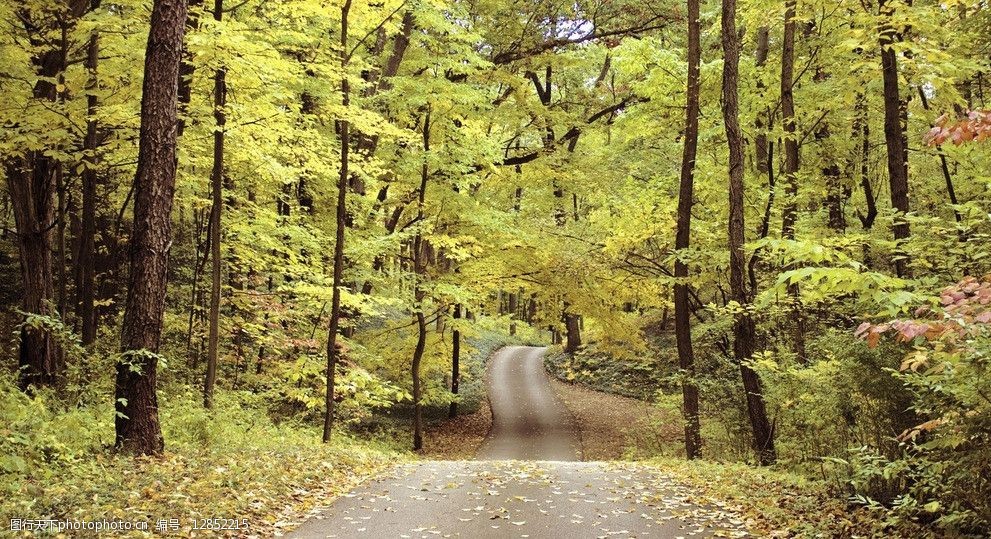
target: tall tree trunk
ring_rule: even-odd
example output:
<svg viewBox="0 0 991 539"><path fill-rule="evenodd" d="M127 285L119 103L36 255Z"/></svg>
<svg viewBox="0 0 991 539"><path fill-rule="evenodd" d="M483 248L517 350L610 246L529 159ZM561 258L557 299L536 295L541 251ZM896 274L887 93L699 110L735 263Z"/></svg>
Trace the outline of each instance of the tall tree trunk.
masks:
<svg viewBox="0 0 991 539"><path fill-rule="evenodd" d="M771 112L769 108L765 108L763 115L759 113L755 121L755 128L757 132L755 143L755 161L757 172L766 173L771 165L770 158L767 130L772 123ZM755 57L759 77L766 63L769 52L769 29L766 25L758 28L757 46ZM766 85L762 78L758 78L757 86L760 102L764 101Z"/></svg>
<svg viewBox="0 0 991 539"><path fill-rule="evenodd" d="M82 173L82 205L80 243L78 260L79 282L77 312L81 322L83 344L88 345L95 341L97 333L97 320L95 306L95 255L97 170L99 159L97 154L98 136L98 123L96 115L99 104L99 99L96 94L99 88L98 72L99 50L99 31L95 29L91 32L87 48L86 67L89 73L89 80L87 84L87 114L86 135L84 141L85 167ZM100 0L91 0L90 5L92 11L99 7Z"/></svg>
<svg viewBox="0 0 991 539"><path fill-rule="evenodd" d="M326 380L325 412L322 441L326 443L330 441L334 420L334 401L336 370L338 359L337 339L341 315L341 289L343 273L345 240L345 230L347 226L346 205L347 188L349 175L350 123L346 118L339 121L340 143L340 163L338 182L336 212L336 228L334 256L332 303L330 322L328 331ZM341 33L340 37L341 53L340 63L342 71L341 94L344 111L350 106L350 86L347 77L349 58L347 54L349 14L352 0L346 0L341 9Z"/></svg>
<svg viewBox="0 0 991 539"><path fill-rule="evenodd" d="M685 140L681 167L676 240L676 251L683 251L689 247L691 231L691 212L693 201L694 170L697 151L699 122L700 59L701 55L700 42L699 0L688 0L688 68ZM687 263L681 259L682 252L675 259L674 276L675 332L679 358L679 365L685 378L682 382L683 404L683 413L685 421L685 447L687 459L700 458L702 445L699 416L699 397L691 335L688 280L689 270Z"/></svg>
<svg viewBox="0 0 991 539"><path fill-rule="evenodd" d="M210 216L211 268L211 284L207 365L204 386L204 407L212 408L214 389L217 375L219 348L219 333L222 265L221 252L221 215L223 203L224 153L226 114L224 108L226 104L226 68L221 67L216 70L214 78L214 116L216 125L214 131L213 165L211 177L212 203ZM221 22L223 13L223 0L215 0L213 14L216 21Z"/></svg>
<svg viewBox="0 0 991 539"><path fill-rule="evenodd" d="M180 66L178 86L178 116L177 133L180 138L184 133L188 108L192 95L192 79L195 72L195 65L192 53L184 47ZM204 0L188 0L187 17L185 24L185 33L190 34L199 29L199 19L202 11Z"/></svg>
<svg viewBox="0 0 991 539"><path fill-rule="evenodd" d="M799 157L799 147L797 137L797 122L793 92L794 82L794 60L796 0L786 0L785 6L780 85L782 114L785 159L784 175L785 183L782 223L782 237L788 240L794 240L797 217L797 208ZM788 287L789 297L792 304L791 311L794 325L792 329L792 340L793 350L803 364L807 361L805 342L805 325L803 312L801 307L798 286L793 284Z"/></svg>
<svg viewBox="0 0 991 539"><path fill-rule="evenodd" d="M907 144L907 126L903 122L903 110L908 106L900 95L898 75L897 54L893 46L900 38L899 33L891 25L894 9L887 0L879 0L880 14L887 19L881 30L880 41L883 85L884 117L884 130L887 154L887 164L892 208L897 212L893 226L893 234L896 241L900 244L910 236L910 229L905 215L909 212L909 198ZM900 253L894 263L896 272L899 277L910 277L911 273L905 253Z"/></svg>
<svg viewBox="0 0 991 539"><path fill-rule="evenodd" d="M739 123L738 83L739 41L736 25L736 0L722 0L721 38L724 55L723 76L722 80L723 114L729 153L729 223L728 230L730 257L730 281L732 298L745 308L750 302L745 280L744 225L744 180L742 138ZM754 447L759 463L764 465L773 463L776 458L773 440L773 429L767 415L759 377L747 364L754 352L755 328L751 316L745 312L736 317L733 325L734 341L734 356L740 367L746 398L748 413L754 437Z"/></svg>
<svg viewBox="0 0 991 539"><path fill-rule="evenodd" d="M426 293L422 287L422 281L425 277L422 234L418 226L414 237L412 249L414 277L415 316L418 329L418 336L411 364L412 384L414 408L414 425L413 450L422 450L423 444L422 397L420 370L425 347L426 335L426 325L423 309L423 302ZM429 172L426 157L430 150L430 138L431 116L428 108L423 125L423 147L425 154L423 163L421 167L421 180L418 192L418 208L416 222L422 221L424 216L424 204Z"/></svg>
<svg viewBox="0 0 991 539"><path fill-rule="evenodd" d="M135 182L134 223L130 249L131 268L121 336L122 358L118 361L115 389L115 417L116 446L126 451L141 454L158 454L165 448L159 422L156 383L157 355L160 342L166 291L168 258L171 241L171 217L176 171L177 91L187 2L172 0L154 0L146 52L142 99L138 165Z"/></svg>
<svg viewBox="0 0 991 539"><path fill-rule="evenodd" d="M794 80L795 9L797 0L785 0L785 16L782 44L781 73L780 82L782 117L784 132L784 150L785 164L783 173L785 186L782 219L782 236L787 239L794 239L797 213L797 201L798 185L797 174L799 167L799 150L796 129L796 117L793 90Z"/></svg>
<svg viewBox="0 0 991 539"><path fill-rule="evenodd" d="M53 317L58 316L52 267L53 231L57 227L55 206L56 180L60 165L56 159L41 150L29 150L22 155L7 159L4 164L15 224L21 271L22 309L25 313ZM49 35L59 29L49 24L33 20L35 12L26 7L18 14L29 34L30 43L37 52L30 60L39 79L33 87L33 99L50 104L56 102L58 95L54 79L65 69L64 47L50 40ZM20 387L26 390L30 385L43 386L55 385L59 375L60 348L45 328L25 326L21 327L18 358ZM79 13L60 12L38 14L43 18L50 16L62 21Z"/></svg>
<svg viewBox="0 0 991 539"><path fill-rule="evenodd" d="M864 94L858 94L857 113L853 135L860 138L859 172L861 187L864 195L867 208L866 215L858 210L857 215L865 230L871 229L878 214L875 197L869 175L870 141L870 129L867 103Z"/></svg>
<svg viewBox="0 0 991 539"><path fill-rule="evenodd" d="M452 360L451 383L451 391L455 398L451 401L449 409L449 418L456 418L458 408L457 397L459 393L460 379L460 344L461 336L457 321L461 318L461 303L455 305L454 309L453 318L455 319L454 328L452 332Z"/></svg>

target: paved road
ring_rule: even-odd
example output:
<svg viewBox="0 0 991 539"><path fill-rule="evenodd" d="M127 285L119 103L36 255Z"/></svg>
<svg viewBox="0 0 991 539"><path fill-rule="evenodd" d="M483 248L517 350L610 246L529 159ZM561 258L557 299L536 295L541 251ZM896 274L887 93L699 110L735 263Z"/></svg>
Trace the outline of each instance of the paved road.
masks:
<svg viewBox="0 0 991 539"><path fill-rule="evenodd" d="M334 538L430 538L441 537L563 539L610 537L646 537L667 538L747 536L738 515L710 502L699 503L696 494L652 467L630 463L577 462L581 450L572 415L554 394L542 366L543 348L507 347L495 355L489 366L488 382L493 411L493 428L476 461L434 461L403 465L338 500L330 507L317 512L289 537L301 539Z"/></svg>
<svg viewBox="0 0 991 539"><path fill-rule="evenodd" d="M488 369L488 393L492 409L493 421L492 428L477 457L484 460L522 460L581 461L581 448L574 418L566 407L557 397L550 383L543 364L544 348L512 346L503 348L494 355Z"/></svg>

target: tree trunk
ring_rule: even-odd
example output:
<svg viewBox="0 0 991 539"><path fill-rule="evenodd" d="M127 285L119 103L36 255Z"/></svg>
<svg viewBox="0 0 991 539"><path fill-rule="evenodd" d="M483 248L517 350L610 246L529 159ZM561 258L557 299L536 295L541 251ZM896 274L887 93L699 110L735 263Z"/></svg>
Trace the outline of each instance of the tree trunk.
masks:
<svg viewBox="0 0 991 539"><path fill-rule="evenodd" d="M460 380L460 345L461 335L456 321L461 318L461 304L455 304L453 316L455 320L454 328L452 332L452 360L451 383L451 391L455 398L450 404L449 413L449 419L456 418L458 405L456 398L459 392Z"/></svg>
<svg viewBox="0 0 991 539"><path fill-rule="evenodd" d="M16 229L21 273L22 301L21 308L26 314L58 317L52 266L53 232L57 225L55 201L56 179L60 166L59 162L43 150L29 150L22 155L7 159L4 163ZM18 358L19 372L19 386L26 390L30 385L51 386L57 382L60 372L60 348L45 328L21 326ZM32 12L26 9L20 13L21 20L30 33L31 44L38 52L30 60L39 79L33 87L33 99L53 104L59 98L54 80L63 70L66 62L64 44L50 41L50 34L54 34L59 28L33 21ZM44 13L43 17L52 16L63 22L67 17L78 16L78 6L72 12ZM62 26L60 34L64 40L66 27Z"/></svg>
<svg viewBox="0 0 991 539"><path fill-rule="evenodd" d="M98 75L99 45L99 32L94 29L90 35L87 50L86 68L89 72L89 80L87 84L87 116L86 135L84 141L85 167L82 173L82 207L80 240L78 261L79 283L77 312L81 321L82 343L88 345L95 341L97 333L97 320L95 308L95 255L97 168L99 159L97 155L98 135L98 123L95 116L100 102L96 94L99 88ZM99 6L100 0L91 0L91 9L96 10Z"/></svg>
<svg viewBox="0 0 991 539"><path fill-rule="evenodd" d="M721 38L724 57L722 88L724 121L729 153L729 216L730 282L733 299L746 308L750 302L744 276L745 264L744 241L744 180L742 138L739 123L738 82L739 42L736 25L736 0L722 0ZM740 367L744 386L749 417L754 437L754 447L759 463L765 465L773 463L776 457L773 441L773 430L767 415L759 377L747 364L753 354L755 333L754 323L750 315L745 312L737 316L733 324L734 342L734 356Z"/></svg>
<svg viewBox="0 0 991 539"><path fill-rule="evenodd" d="M953 209L955 220L958 223L962 222L962 216L957 208L958 202L948 161L946 154L941 146L937 146L937 153L940 160L941 170L943 175L948 198ZM921 85L918 89L921 104L926 111L930 110L928 99ZM961 233L961 241L966 239Z"/></svg>
<svg viewBox="0 0 991 539"><path fill-rule="evenodd" d="M681 168L675 251L685 250L690 246L691 224L691 212L693 200L694 169L697 151L699 122L700 59L701 55L700 44L699 0L688 0L688 66L685 140ZM682 372L683 414L685 421L685 447L687 459L700 458L702 445L699 416L699 392L697 384L691 335L688 281L689 268L680 256L676 256L674 269L675 283L674 292L676 341L679 355L679 365Z"/></svg>
<svg viewBox="0 0 991 539"><path fill-rule="evenodd" d="M783 128L785 132L784 139L785 164L784 171L785 184L782 223L782 238L789 240L795 240L795 226L797 219L797 208L799 157L799 147L797 137L797 123L793 93L794 81L794 63L795 17L796 0L786 0L785 7L780 84ZM794 325L792 329L793 350L802 364L806 363L805 330L804 315L801 308L799 291L796 283L788 286L789 299L792 303L791 311Z"/></svg>
<svg viewBox="0 0 991 539"><path fill-rule="evenodd" d="M892 45L901 38L898 33L890 24L894 9L888 5L888 0L879 0L880 14L889 20L882 26L880 39L883 86L884 116L884 127L887 155L887 164L892 208L897 212L893 226L893 235L900 248L902 242L910 237L910 229L905 215L909 212L909 196L907 150L907 126L903 124L903 110L907 105L900 95L898 73L897 54ZM910 277L911 273L906 256L899 251L895 264L896 274L900 277Z"/></svg>
<svg viewBox="0 0 991 539"><path fill-rule="evenodd" d="M782 237L794 240L797 207L799 152L796 130L796 116L793 92L794 80L795 7L797 0L785 0L785 18L783 35L780 84L782 117L784 132L784 152L785 162L783 174L785 186L782 219Z"/></svg>
<svg viewBox="0 0 991 539"><path fill-rule="evenodd" d="M413 255L415 314L418 331L418 337L411 364L412 384L414 408L414 423L413 450L422 450L423 444L422 395L420 373L422 358L424 353L426 337L426 325L423 309L423 301L425 297L425 292L422 287L422 281L425 277L422 234L418 226L413 242ZM423 221L425 196L429 174L425 156L421 169L421 180L418 192L418 208L416 222ZM423 125L423 147L425 154L430 152L430 136L431 116L428 108Z"/></svg>
<svg viewBox="0 0 991 539"><path fill-rule="evenodd" d="M216 125L214 131L213 166L211 177L212 205L210 214L211 270L211 284L207 365L204 386L204 407L212 408L218 366L222 263L221 254L221 215L223 202L224 160L224 152L226 116L224 108L226 104L226 69L221 67L216 70L214 80L214 116ZM213 13L216 21L221 21L223 12L223 0L215 0Z"/></svg>
<svg viewBox="0 0 991 539"><path fill-rule="evenodd" d="M772 123L771 112L769 108L765 108L763 115L758 114L755 121L755 126L757 133L755 143L755 161L757 172L766 173L771 165L767 132L768 126ZM755 57L755 65L758 70L758 77L766 63L769 51L769 29L766 25L758 28L757 47ZM766 86L762 78L758 78L757 86L759 93L758 99L763 103Z"/></svg>
<svg viewBox="0 0 991 539"><path fill-rule="evenodd" d="M336 220L331 317L328 331L326 381L325 414L322 440L325 444L330 441L334 420L334 400L336 369L338 358L337 339L341 315L341 289L343 273L345 240L345 230L347 226L346 205L347 186L349 176L350 124L347 119L338 120L340 129L340 163L337 191ZM342 14L340 43L342 52L340 62L343 76L341 85L342 105L345 110L350 106L350 88L346 73L349 61L347 54L349 12L351 7L351 0L346 0L341 9Z"/></svg>
<svg viewBox="0 0 991 539"><path fill-rule="evenodd" d="M581 331L578 314L571 313L569 309L570 305L565 301L563 318L564 318L566 334L565 339L566 340L564 349L565 353L574 354L582 344L581 335Z"/></svg>
<svg viewBox="0 0 991 539"><path fill-rule="evenodd" d="M870 129L867 103L864 94L859 94L857 104L857 114L854 126L854 137L860 137L860 154L859 158L860 164L859 171L861 187L864 195L867 208L866 214L857 213L863 227L866 231L871 229L878 214L875 197L869 175L870 139Z"/></svg>
<svg viewBox="0 0 991 539"><path fill-rule="evenodd" d="M126 451L141 454L158 454L165 448L159 422L156 383L157 355L160 343L167 281L168 256L171 243L171 217L176 171L177 89L187 3L173 0L154 0L146 52L142 99L138 167L135 179L134 223L130 249L131 268L121 336L122 357L118 363L115 388L115 417L116 446Z"/></svg>

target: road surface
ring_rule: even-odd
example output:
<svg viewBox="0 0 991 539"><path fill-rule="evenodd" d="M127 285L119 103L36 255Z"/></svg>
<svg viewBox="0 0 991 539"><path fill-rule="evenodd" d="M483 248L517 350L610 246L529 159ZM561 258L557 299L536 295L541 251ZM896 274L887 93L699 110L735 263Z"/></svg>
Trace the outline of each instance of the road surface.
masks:
<svg viewBox="0 0 991 539"><path fill-rule="evenodd" d="M577 426L571 413L555 394L544 368L543 359L545 348L512 346L501 349L493 356L488 369L488 390L493 420L491 431L479 451L478 458L485 460L508 460L580 461L582 456Z"/></svg>
<svg viewBox="0 0 991 539"><path fill-rule="evenodd" d="M697 502L698 495L650 466L628 463L580 462L580 443L573 417L552 390L542 364L543 347L507 347L495 354L488 367L488 384L494 424L475 461L431 461L404 465L342 497L330 507L320 510L289 536L297 539L350 538L431 538L442 537L560 539L611 537L650 537L675 539L693 537L747 537L738 515L711 502Z"/></svg>

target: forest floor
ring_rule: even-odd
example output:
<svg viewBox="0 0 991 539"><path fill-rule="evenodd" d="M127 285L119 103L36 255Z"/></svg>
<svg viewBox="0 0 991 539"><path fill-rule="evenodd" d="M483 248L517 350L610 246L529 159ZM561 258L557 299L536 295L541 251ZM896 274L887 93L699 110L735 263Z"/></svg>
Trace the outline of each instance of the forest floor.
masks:
<svg viewBox="0 0 991 539"><path fill-rule="evenodd" d="M491 429L492 416L490 407L487 400L482 402L476 411L469 414L459 415L455 418L428 425L426 429L426 438L429 442L422 453L423 457L434 460L466 460L473 459Z"/></svg>
<svg viewBox="0 0 991 539"><path fill-rule="evenodd" d="M680 443L682 435L679 428L680 418L666 410L661 410L644 401L594 390L577 383L568 383L552 379L551 384L557 394L574 416L578 424L584 460L590 461L622 460L630 457L631 452L648 445L655 446L659 444L674 445Z"/></svg>

